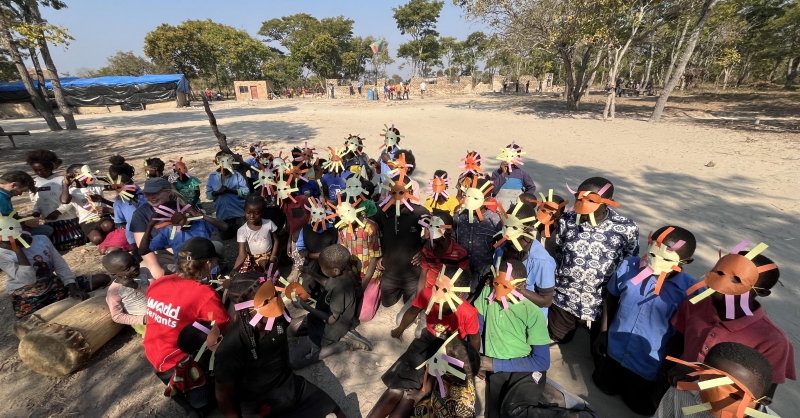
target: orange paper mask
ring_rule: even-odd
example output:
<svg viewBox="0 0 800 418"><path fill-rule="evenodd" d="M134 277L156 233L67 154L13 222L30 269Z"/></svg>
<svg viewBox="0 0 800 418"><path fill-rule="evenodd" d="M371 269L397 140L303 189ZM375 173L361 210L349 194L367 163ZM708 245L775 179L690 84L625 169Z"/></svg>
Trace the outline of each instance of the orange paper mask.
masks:
<svg viewBox="0 0 800 418"><path fill-rule="evenodd" d="M512 277L512 267L510 263L507 263L507 270L504 272L499 271L500 261L498 260L497 266L492 266L492 273L494 276L493 283L493 291L489 296L489 302L490 304L495 301L499 301L503 306L504 311L508 309L508 302L509 298L513 303L518 303L522 300L524 300L524 296L516 290L516 284L527 280L526 278L514 279Z"/></svg>
<svg viewBox="0 0 800 418"><path fill-rule="evenodd" d="M438 315L438 320L442 319L443 304L447 303L451 309L454 314L458 310L454 303L461 304L463 300L456 294L470 291L470 287L455 287L454 284L463 271L460 267L451 278L445 275L445 270L443 267L436 281L434 284L431 297L425 313L429 314L434 304L439 304Z"/></svg>
<svg viewBox="0 0 800 418"><path fill-rule="evenodd" d="M553 201L553 190L549 188L549 193L547 199L543 193L539 193L542 200L535 200L538 206L536 217L537 222L532 226L537 229L539 225L544 225L544 229L545 237L548 238L551 236L551 230L554 222L559 211L569 203L567 199L558 204Z"/></svg>
<svg viewBox="0 0 800 418"><path fill-rule="evenodd" d="M252 309L255 313L249 324L254 327L259 323L262 318L267 318L267 323L265 329L270 330L273 328L275 318L282 316L291 323L291 319L285 311L285 306L282 298L278 296L275 286L272 281L267 280L259 289L256 293L253 300L241 303L235 304L235 310Z"/></svg>
<svg viewBox="0 0 800 418"><path fill-rule="evenodd" d="M484 171L483 170L480 165L481 161L482 161L481 156L477 151L469 151L466 157L460 160L464 163L458 167L465 173L470 173L476 175Z"/></svg>
<svg viewBox="0 0 800 418"><path fill-rule="evenodd" d="M576 197L576 201L574 205L574 209L577 215L576 218L576 224L580 224L580 215L588 215L592 227L597 225L593 212L597 211L602 204L610 205L615 207L619 207L619 203L607 198L603 198L602 195L611 187L610 183L602 187L599 192L585 191L574 191L567 185L568 190Z"/></svg>

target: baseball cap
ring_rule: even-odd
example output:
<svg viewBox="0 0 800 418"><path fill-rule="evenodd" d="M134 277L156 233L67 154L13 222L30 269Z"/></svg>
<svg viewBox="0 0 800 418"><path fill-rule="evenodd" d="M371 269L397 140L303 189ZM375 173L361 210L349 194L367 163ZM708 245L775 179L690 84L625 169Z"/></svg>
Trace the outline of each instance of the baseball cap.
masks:
<svg viewBox="0 0 800 418"><path fill-rule="evenodd" d="M155 178L151 178L146 181L143 189L143 193L157 193L165 189L171 189L171 185L168 180L161 177L157 177Z"/></svg>
<svg viewBox="0 0 800 418"><path fill-rule="evenodd" d="M179 249L179 253L184 252L189 253L189 256L183 258L187 260L206 260L214 258L223 258L223 256L217 253L214 244L208 239L201 237L193 237L183 243Z"/></svg>

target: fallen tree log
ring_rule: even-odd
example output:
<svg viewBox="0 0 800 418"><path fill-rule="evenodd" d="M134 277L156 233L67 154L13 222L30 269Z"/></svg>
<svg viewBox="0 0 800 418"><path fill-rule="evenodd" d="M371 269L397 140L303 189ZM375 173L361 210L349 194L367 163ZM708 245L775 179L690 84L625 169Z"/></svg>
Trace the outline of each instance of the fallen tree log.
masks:
<svg viewBox="0 0 800 418"><path fill-rule="evenodd" d="M37 327L45 324L70 308L81 302L79 299L68 297L44 307L22 319L14 322L13 329L16 336L20 341L29 332Z"/></svg>
<svg viewBox="0 0 800 418"><path fill-rule="evenodd" d="M61 313L48 322L28 332L21 340L18 350L20 357L25 364L37 373L47 376L58 377L71 373L86 363L92 355L119 332L125 326L113 322L105 298L105 290Z"/></svg>

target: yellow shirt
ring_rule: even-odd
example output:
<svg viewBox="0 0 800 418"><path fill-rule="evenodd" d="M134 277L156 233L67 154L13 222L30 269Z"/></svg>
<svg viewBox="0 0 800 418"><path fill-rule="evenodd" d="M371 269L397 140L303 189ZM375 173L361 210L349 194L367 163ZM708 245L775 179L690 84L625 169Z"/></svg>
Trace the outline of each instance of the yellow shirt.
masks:
<svg viewBox="0 0 800 418"><path fill-rule="evenodd" d="M451 194L444 203L440 204L436 204L431 197L426 198L425 206L431 213L435 209L446 211L453 215L456 208L459 204L459 201Z"/></svg>

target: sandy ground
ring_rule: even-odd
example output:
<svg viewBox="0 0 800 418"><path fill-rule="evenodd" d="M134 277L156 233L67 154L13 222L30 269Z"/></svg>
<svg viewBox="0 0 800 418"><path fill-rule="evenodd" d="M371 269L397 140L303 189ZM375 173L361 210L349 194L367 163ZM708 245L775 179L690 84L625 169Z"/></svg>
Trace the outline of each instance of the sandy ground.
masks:
<svg viewBox="0 0 800 418"><path fill-rule="evenodd" d="M540 190L550 188L566 194L565 182L575 186L588 176L601 175L614 180L621 213L638 221L645 245L647 233L668 222L686 226L699 237L698 253L687 271L699 277L713 265L718 249L728 250L743 239L771 244L766 254L774 258L783 271L782 283L762 304L797 347L800 330L800 288L796 280L798 268L798 197L800 147L798 95L709 97L699 96L678 98L665 123L649 124L644 121L654 99L621 99L617 121L604 123L599 119L600 97L591 98L582 111L565 116L561 102L551 97L493 95L430 99L391 103L356 101L284 100L262 103L226 103L214 106L219 125L235 147L266 140L271 151L288 151L292 145L308 141L317 148L340 145L348 133L365 135L368 153L377 156L382 125L394 123L404 134L403 145L414 150L417 160L416 180L424 184L437 168L449 170L452 177L467 149L483 152L486 168L496 168L498 148L514 140L527 150L525 166ZM17 341L9 329L13 316L10 303L0 303L0 315L7 325L0 328L0 400L4 417L96 417L181 416L180 410L161 395L163 388L143 355L139 337L127 329L102 348L85 368L58 380L31 373L16 354ZM2 169L24 168L24 153L43 146L54 150L68 163L89 163L96 169L105 169L108 156L119 152L140 168L145 157L156 156L166 159L182 156L205 179L217 146L201 108L78 116L79 132L48 133L41 119L3 121L4 130L32 130L32 137L18 137L18 151L0 139ZM384 389L379 377L406 347L388 336L399 306L381 310L374 321L361 325L361 332L375 343L376 351L344 353L301 373L332 395L352 418L366 414ZM549 376L590 402L602 417L635 417L618 399L601 394L588 379L592 369L586 332L564 347L553 347ZM786 418L800 409L800 384L790 382L779 387L774 408ZM102 270L94 249L84 248L65 255L78 275ZM29 211L30 203L18 198L17 208ZM5 275L1 275L0 292L4 292Z"/></svg>

